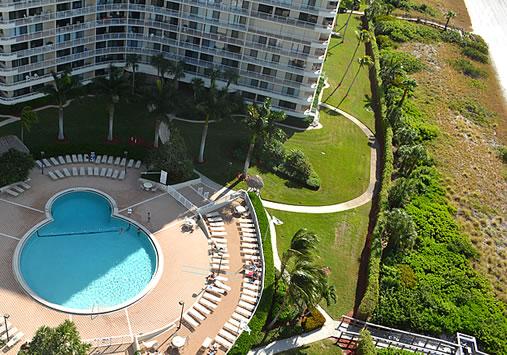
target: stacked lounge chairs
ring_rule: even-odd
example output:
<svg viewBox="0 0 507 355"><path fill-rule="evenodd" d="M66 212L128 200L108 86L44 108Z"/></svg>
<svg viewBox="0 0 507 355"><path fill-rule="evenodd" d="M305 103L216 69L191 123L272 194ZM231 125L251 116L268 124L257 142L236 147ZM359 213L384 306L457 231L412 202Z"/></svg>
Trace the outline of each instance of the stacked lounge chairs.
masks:
<svg viewBox="0 0 507 355"><path fill-rule="evenodd" d="M0 347L0 350L4 352L11 348L23 338L24 333L20 331L9 322L7 322L0 324L0 340L6 344L2 347ZM9 339L7 339L7 334L9 335Z"/></svg>
<svg viewBox="0 0 507 355"><path fill-rule="evenodd" d="M31 188L31 186L25 182L20 182L9 185L8 187L2 189L2 193L3 192L11 196L16 197L18 196L27 190Z"/></svg>

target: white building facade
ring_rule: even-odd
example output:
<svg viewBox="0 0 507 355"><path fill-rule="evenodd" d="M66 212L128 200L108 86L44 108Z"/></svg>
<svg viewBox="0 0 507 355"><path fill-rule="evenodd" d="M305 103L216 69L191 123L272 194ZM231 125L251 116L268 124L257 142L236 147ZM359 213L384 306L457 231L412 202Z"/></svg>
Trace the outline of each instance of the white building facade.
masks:
<svg viewBox="0 0 507 355"><path fill-rule="evenodd" d="M40 97L39 88L52 79L50 73L68 70L85 82L98 75L102 75L109 64L124 65L127 55L133 53L140 55L139 71L151 74L157 73L150 64L150 57L162 53L168 60L185 62L185 76L182 81L189 82L195 77L206 78L210 68L238 71L240 81L230 89L240 91L248 101L263 101L265 97L272 97L273 107L285 110L290 116L303 117L308 114L322 68L339 1L319 0L287 0L265 1L230 0L74 0L0 0L0 104L9 105Z"/></svg>

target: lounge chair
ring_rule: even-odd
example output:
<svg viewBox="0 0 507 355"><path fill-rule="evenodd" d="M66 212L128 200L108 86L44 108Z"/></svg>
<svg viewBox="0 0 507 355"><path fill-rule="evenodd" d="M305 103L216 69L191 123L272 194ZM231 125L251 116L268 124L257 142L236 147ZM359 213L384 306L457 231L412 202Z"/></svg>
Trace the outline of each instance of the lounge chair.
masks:
<svg viewBox="0 0 507 355"><path fill-rule="evenodd" d="M250 296L245 294L241 294L240 299L241 300L251 304L254 305L257 303L257 298L255 297Z"/></svg>
<svg viewBox="0 0 507 355"><path fill-rule="evenodd" d="M159 342L155 340L151 341L143 342L140 344L147 349L151 349L155 348L159 346Z"/></svg>
<svg viewBox="0 0 507 355"><path fill-rule="evenodd" d="M11 329L12 328L12 324L8 321L6 322L7 324L7 328L5 327L5 323L3 321L2 324L0 326L0 334L3 334L6 330L7 329Z"/></svg>
<svg viewBox="0 0 507 355"><path fill-rule="evenodd" d="M87 167L87 172L88 176L93 176L93 168L91 167Z"/></svg>
<svg viewBox="0 0 507 355"><path fill-rule="evenodd" d="M209 309L198 303L197 303L192 307L194 308L202 314L205 315L210 315L211 313L211 311Z"/></svg>
<svg viewBox="0 0 507 355"><path fill-rule="evenodd" d="M72 163L72 159L71 159L70 155L65 155L65 159L67 164L71 164Z"/></svg>
<svg viewBox="0 0 507 355"><path fill-rule="evenodd" d="M66 176L64 177L70 177L71 175L71 174L67 168L63 168L62 170L64 175Z"/></svg>
<svg viewBox="0 0 507 355"><path fill-rule="evenodd" d="M233 319L232 320L233 321L237 322L237 324L233 324L230 318L230 320L225 323L224 325L224 329L225 329L229 332L231 332L237 336L240 333L241 329L239 324L240 324L239 322Z"/></svg>
<svg viewBox="0 0 507 355"><path fill-rule="evenodd" d="M6 189L2 191L14 197L20 196L18 195L20 194L10 189Z"/></svg>
<svg viewBox="0 0 507 355"><path fill-rule="evenodd" d="M209 337L206 337L202 344L200 349L202 350L206 350L207 349L210 347L213 340Z"/></svg>
<svg viewBox="0 0 507 355"><path fill-rule="evenodd" d="M258 292L259 290L258 286L248 283L245 283L245 281L242 285L242 286L244 290L247 289L253 291Z"/></svg>
<svg viewBox="0 0 507 355"><path fill-rule="evenodd" d="M98 167L94 167L93 170L94 170L93 172L94 176L99 176L100 172L100 169Z"/></svg>
<svg viewBox="0 0 507 355"><path fill-rule="evenodd" d="M90 162L90 159L88 154L84 154L83 156L84 162Z"/></svg>
<svg viewBox="0 0 507 355"><path fill-rule="evenodd" d="M210 231L215 232L225 232L225 227L210 227Z"/></svg>
<svg viewBox="0 0 507 355"><path fill-rule="evenodd" d="M132 159L130 159L127 165L128 168L132 168L134 164L134 160Z"/></svg>
<svg viewBox="0 0 507 355"><path fill-rule="evenodd" d="M258 292L255 290L243 289L241 292L246 295L252 297L257 298L258 296Z"/></svg>
<svg viewBox="0 0 507 355"><path fill-rule="evenodd" d="M77 156L78 160L79 163L83 163L84 161L83 156L82 154L78 154Z"/></svg>
<svg viewBox="0 0 507 355"><path fill-rule="evenodd" d="M2 349L9 349L11 348L23 338L24 334L23 332L19 332L15 334L14 335L6 344Z"/></svg>
<svg viewBox="0 0 507 355"><path fill-rule="evenodd" d="M72 154L72 161L73 163L77 163L78 161L77 155L76 154Z"/></svg>
<svg viewBox="0 0 507 355"><path fill-rule="evenodd" d="M48 174L52 180L56 180L59 178L51 171L49 171Z"/></svg>
<svg viewBox="0 0 507 355"><path fill-rule="evenodd" d="M58 156L58 160L61 165L64 165L66 163L64 158L62 156Z"/></svg>
<svg viewBox="0 0 507 355"><path fill-rule="evenodd" d="M105 177L107 170L107 169L103 167L102 169L101 167L100 176L101 177Z"/></svg>
<svg viewBox="0 0 507 355"><path fill-rule="evenodd" d="M111 178L112 176L113 171L112 168L108 168L106 173L106 177Z"/></svg>
<svg viewBox="0 0 507 355"><path fill-rule="evenodd" d="M57 177L61 179L65 177L60 171L61 170L55 169L53 172L55 173Z"/></svg>
<svg viewBox="0 0 507 355"><path fill-rule="evenodd" d="M108 159L108 156L107 155L103 155L101 161L102 164L106 164Z"/></svg>
<svg viewBox="0 0 507 355"><path fill-rule="evenodd" d="M190 316L188 314L184 314L183 316L183 320L193 328L195 329L196 328L199 326L199 323Z"/></svg>
<svg viewBox="0 0 507 355"><path fill-rule="evenodd" d="M79 175L78 170L76 167L72 167L72 174L73 176L77 176Z"/></svg>
<svg viewBox="0 0 507 355"><path fill-rule="evenodd" d="M223 218L221 217L211 217L206 219L208 220L206 221L211 222L223 222Z"/></svg>
<svg viewBox="0 0 507 355"><path fill-rule="evenodd" d="M189 309L187 313L193 317L195 319L201 322L205 320L206 318L206 317L194 309L192 308L190 309Z"/></svg>
<svg viewBox="0 0 507 355"><path fill-rule="evenodd" d="M43 163L39 160L36 160L35 162L38 167L41 168L43 167Z"/></svg>
<svg viewBox="0 0 507 355"><path fill-rule="evenodd" d="M215 280L215 285L227 291L231 291L232 288L230 286L226 285L219 280Z"/></svg>
<svg viewBox="0 0 507 355"><path fill-rule="evenodd" d="M208 224L212 227L218 227L223 226L226 224L223 222L212 222Z"/></svg>
<svg viewBox="0 0 507 355"><path fill-rule="evenodd" d="M51 163L55 166L59 165L58 159L57 161L54 157L50 157L50 159Z"/></svg>
<svg viewBox="0 0 507 355"><path fill-rule="evenodd" d="M216 217L220 216L220 213L216 212L209 212L211 213L207 213L206 216L207 217Z"/></svg>
<svg viewBox="0 0 507 355"><path fill-rule="evenodd" d="M221 301L221 298L214 295L208 292L204 292L203 296L202 297L214 303L217 303Z"/></svg>
<svg viewBox="0 0 507 355"><path fill-rule="evenodd" d="M100 164L101 162L101 157L102 156L98 155L95 160L96 165L97 164Z"/></svg>
<svg viewBox="0 0 507 355"><path fill-rule="evenodd" d="M9 334L13 334L17 333L18 329L16 327L12 327L14 328L9 329ZM7 339L7 332L6 332L0 336L0 340L4 341L4 343Z"/></svg>
<svg viewBox="0 0 507 355"><path fill-rule="evenodd" d="M126 163L126 158L122 158L120 164L120 166L125 167Z"/></svg>
<svg viewBox="0 0 507 355"><path fill-rule="evenodd" d="M215 338L215 342L219 344L227 350L231 348L234 345L231 342L223 338L222 336L218 335Z"/></svg>
<svg viewBox="0 0 507 355"><path fill-rule="evenodd" d="M121 161L121 158L120 157L116 157L114 161L114 165L119 165Z"/></svg>
<svg viewBox="0 0 507 355"><path fill-rule="evenodd" d="M26 190L30 189L31 187L30 185L24 182L21 182L18 184Z"/></svg>
<svg viewBox="0 0 507 355"><path fill-rule="evenodd" d="M214 303L204 298L201 298L198 303L203 306L207 308L211 311L215 310L218 306Z"/></svg>
<svg viewBox="0 0 507 355"><path fill-rule="evenodd" d="M221 336L225 339L230 340L228 341L234 342L236 340L236 336L232 334L226 330L225 329L221 329L219 332L219 336Z"/></svg>
<svg viewBox="0 0 507 355"><path fill-rule="evenodd" d="M86 174L85 168L84 167L80 167L79 170L79 175L81 176L85 176Z"/></svg>
<svg viewBox="0 0 507 355"><path fill-rule="evenodd" d="M240 225L239 223L240 227L245 228L255 228L255 225L252 223L240 223Z"/></svg>
<svg viewBox="0 0 507 355"><path fill-rule="evenodd" d="M108 165L112 165L114 161L114 157L113 156L109 156L107 162Z"/></svg>
<svg viewBox="0 0 507 355"><path fill-rule="evenodd" d="M43 159L42 161L45 167L50 167L52 166L50 162L46 159Z"/></svg>
<svg viewBox="0 0 507 355"><path fill-rule="evenodd" d="M241 308L245 309L249 311L253 311L255 309L255 305L253 304L248 303L244 301L240 300L238 303L238 307Z"/></svg>
<svg viewBox="0 0 507 355"><path fill-rule="evenodd" d="M10 188L14 189L16 192L20 193L20 194L24 192L25 190L19 186L15 185Z"/></svg>
<svg viewBox="0 0 507 355"><path fill-rule="evenodd" d="M238 312L238 308L237 307L235 311L232 315L232 318L241 322L242 321L248 323L249 321L249 315L244 316L243 312Z"/></svg>
<svg viewBox="0 0 507 355"><path fill-rule="evenodd" d="M118 178L120 180L124 180L125 178L125 170L121 170Z"/></svg>
<svg viewBox="0 0 507 355"><path fill-rule="evenodd" d="M111 175L112 179L117 179L119 174L119 172L116 168L113 172L112 177Z"/></svg>
<svg viewBox="0 0 507 355"><path fill-rule="evenodd" d="M134 167L137 169L139 169L141 166L141 161L140 160L136 160L138 161L136 162Z"/></svg>

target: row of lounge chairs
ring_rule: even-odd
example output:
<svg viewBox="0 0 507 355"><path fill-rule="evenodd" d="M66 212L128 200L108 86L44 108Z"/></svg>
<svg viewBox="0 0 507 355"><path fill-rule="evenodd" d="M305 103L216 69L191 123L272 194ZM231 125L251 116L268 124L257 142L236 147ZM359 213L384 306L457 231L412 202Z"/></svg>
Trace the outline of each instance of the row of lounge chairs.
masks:
<svg viewBox="0 0 507 355"><path fill-rule="evenodd" d="M6 193L11 196L16 197L18 196L27 190L31 188L31 186L25 182L20 182L13 184L2 190L2 192Z"/></svg>
<svg viewBox="0 0 507 355"><path fill-rule="evenodd" d="M15 327L8 321L4 322L0 325L0 339L5 345L0 348L1 351L5 352L11 348L20 341L24 337L24 333L20 331ZM8 333L9 337L6 337Z"/></svg>
<svg viewBox="0 0 507 355"><path fill-rule="evenodd" d="M68 169L64 167L61 171L58 169L54 169L48 172L49 177L53 180L63 179L64 178L74 176L93 176L106 177L114 179L123 180L125 179L125 169L120 169L92 167L88 166L89 167L72 167Z"/></svg>
<svg viewBox="0 0 507 355"><path fill-rule="evenodd" d="M103 164L120 166L130 168L134 168L139 169L141 166L141 160L134 161L134 159L127 160L126 158L117 157L105 155L99 155L95 157L91 157L87 154L73 154L63 156L51 157L47 159L37 160L36 163L39 168L46 167L50 167L68 164L83 163L88 163Z"/></svg>

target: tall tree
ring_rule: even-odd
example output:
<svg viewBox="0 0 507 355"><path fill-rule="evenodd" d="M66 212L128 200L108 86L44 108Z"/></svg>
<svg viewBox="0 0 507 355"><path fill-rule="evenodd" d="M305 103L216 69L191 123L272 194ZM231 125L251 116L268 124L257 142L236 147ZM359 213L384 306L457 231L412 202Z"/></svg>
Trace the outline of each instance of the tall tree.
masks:
<svg viewBox="0 0 507 355"><path fill-rule="evenodd" d="M199 99L200 98L201 98L203 94L205 89L204 82L201 78L193 78L191 82L192 86L194 103L197 104Z"/></svg>
<svg viewBox="0 0 507 355"><path fill-rule="evenodd" d="M157 54L159 55L152 56L150 59L150 64L154 67L155 67L160 80L164 80L165 79L165 75L169 69L171 65L171 62L162 55L164 54Z"/></svg>
<svg viewBox="0 0 507 355"><path fill-rule="evenodd" d="M231 69L228 69L223 72L223 78L225 79L226 83L226 88L229 89L230 85L233 84L237 84L239 77L239 73L235 70Z"/></svg>
<svg viewBox="0 0 507 355"><path fill-rule="evenodd" d="M106 98L107 102L109 115L107 141L113 141L113 131L115 110L116 106L120 101L128 92L129 85L122 69L111 64L108 69L108 74L104 77L98 77L94 79L94 84L98 93L102 96Z"/></svg>
<svg viewBox="0 0 507 355"><path fill-rule="evenodd" d="M344 31L342 37L342 43L345 41L346 35L350 21L352 15L355 8L359 5L360 1L361 0L354 0L350 2L349 14L347 18L346 22L344 26Z"/></svg>
<svg viewBox="0 0 507 355"><path fill-rule="evenodd" d="M243 173L247 174L256 142L260 137L271 136L276 127L276 122L282 121L287 117L284 111L273 111L271 108L271 99L267 97L262 105L252 104L247 106L247 113L245 118L245 122L251 132L250 143L244 165Z"/></svg>
<svg viewBox="0 0 507 355"><path fill-rule="evenodd" d="M21 141L25 142L24 141L24 133L25 129L28 133L34 123L38 122L38 114L34 111L33 111L31 106L24 106L21 112L20 119L20 124L21 130L20 135Z"/></svg>
<svg viewBox="0 0 507 355"><path fill-rule="evenodd" d="M41 88L41 92L51 97L55 101L58 106L59 119L58 140L65 140L64 131L64 106L70 97L75 94L79 85L79 81L73 76L71 76L69 72L65 72L58 76L55 72L51 72L53 79L52 83L45 86Z"/></svg>
<svg viewBox="0 0 507 355"><path fill-rule="evenodd" d="M179 87L178 86L178 81L183 78L184 78L185 74L184 72L185 66L185 62L183 61L179 61L175 62L170 62L170 63L167 69L167 74L172 77L172 82L175 88Z"/></svg>
<svg viewBox="0 0 507 355"><path fill-rule="evenodd" d="M398 107L402 107L404 102L406 98L411 96L417 86L417 81L413 79L409 78L407 78L401 82L401 88L403 89L403 93L398 103Z"/></svg>
<svg viewBox="0 0 507 355"><path fill-rule="evenodd" d="M385 221L383 227L382 239L387 246L388 250L392 250L403 251L411 249L415 244L417 237L417 233L415 224L410 215L403 209L395 208L385 213Z"/></svg>
<svg viewBox="0 0 507 355"><path fill-rule="evenodd" d="M444 30L445 32L448 28L449 23L452 18L456 17L456 13L453 11L448 11L445 16L446 18L446 22Z"/></svg>
<svg viewBox="0 0 507 355"><path fill-rule="evenodd" d="M74 323L70 320L66 320L55 328L51 328L47 326L40 327L32 339L28 344L27 349L19 352L20 355L39 355L43 354L62 355L85 355L89 352L91 345L81 341L79 334Z"/></svg>
<svg viewBox="0 0 507 355"><path fill-rule="evenodd" d="M349 94L351 89L355 83L356 80L361 70L364 66L369 66L373 63L370 57L366 55L357 59L358 65L359 63L358 68L348 88L346 93L338 105L339 107L343 101L347 98Z"/></svg>
<svg viewBox="0 0 507 355"><path fill-rule="evenodd" d="M362 29L364 30L354 32L356 33L357 44L355 48L352 56L343 74L342 75L341 79L337 86L337 88L341 87L342 84L352 64L356 58L356 55L358 50L360 46L361 45L370 41L371 37L370 31Z"/></svg>
<svg viewBox="0 0 507 355"><path fill-rule="evenodd" d="M128 54L126 58L126 66L132 71L131 82L131 94L134 95L135 91L135 76L139 65L140 57L138 54Z"/></svg>
<svg viewBox="0 0 507 355"><path fill-rule="evenodd" d="M201 90L200 93L194 92L194 93L197 98L197 102L196 106L198 110L204 117L204 124L202 132L198 160L199 164L204 162L204 155L209 125L210 121L215 121L229 117L234 110L234 105L231 103L229 94L225 88L219 90L216 86L216 75L210 75L210 86L208 90L203 90L198 86L194 86L194 90Z"/></svg>
<svg viewBox="0 0 507 355"><path fill-rule="evenodd" d="M159 143L159 132L162 121L167 121L167 115L175 106L174 101L175 91L173 86L166 83L161 79L157 79L154 86L151 86L146 94L148 98L147 103L147 108L150 114L154 117L155 121L154 147L158 149Z"/></svg>

